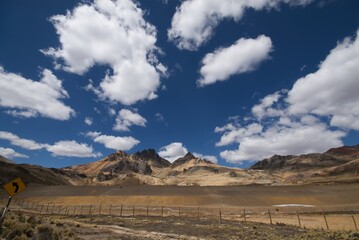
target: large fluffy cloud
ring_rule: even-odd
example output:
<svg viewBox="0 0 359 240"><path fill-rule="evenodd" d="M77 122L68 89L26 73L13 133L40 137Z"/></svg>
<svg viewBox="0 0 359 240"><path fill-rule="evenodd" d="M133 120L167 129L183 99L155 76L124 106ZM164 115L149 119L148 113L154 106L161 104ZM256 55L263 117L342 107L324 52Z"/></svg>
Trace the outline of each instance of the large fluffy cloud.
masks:
<svg viewBox="0 0 359 240"><path fill-rule="evenodd" d="M112 69L111 73L107 73L96 92L101 97L127 105L133 104L141 100L157 98L156 91L160 84L160 75L166 73L167 69L157 60L156 53L159 51L156 46L156 30L154 26L146 22L143 17L143 11L139 8L137 4L130 0L95 0L93 4L83 4L76 7L73 11L69 12L65 15L56 15L51 18L59 36L61 47L56 49L52 48L42 51L46 54L54 58L56 62L56 66L62 68L67 71L79 74L83 74L96 64L103 65L109 65Z"/></svg>
<svg viewBox="0 0 359 240"><path fill-rule="evenodd" d="M108 135L102 135L101 132L88 132L86 135L92 138L94 142L97 142L103 144L106 148L110 149L126 151L131 149L136 145L140 143L140 141L132 137L119 137Z"/></svg>
<svg viewBox="0 0 359 240"><path fill-rule="evenodd" d="M272 43L269 37L262 35L254 39L249 39L241 38L236 43L229 47L217 49L214 53L207 54L202 61L203 66L200 68L201 78L196 82L200 86L204 86L215 83L214 82L227 80L230 76L255 70L260 63L269 57L269 53L272 48Z"/></svg>
<svg viewBox="0 0 359 240"><path fill-rule="evenodd" d="M116 118L116 122L113 128L113 130L120 131L129 131L129 126L130 128L133 124L134 125L145 127L147 122L147 120L137 113L130 111L132 110L125 109L121 109L119 112L117 117Z"/></svg>
<svg viewBox="0 0 359 240"><path fill-rule="evenodd" d="M256 132L250 129L253 128L253 124L247 126L235 128L234 130L225 132L218 145L222 146L234 143L240 144L237 150L225 150L220 153L221 157L229 162L238 163L242 161L257 161L275 154L285 155L311 153L314 152L322 152L328 150L329 148L342 146L341 138L345 136L345 132L339 130L335 131L329 129L326 124L318 122L306 122L305 119L299 121L288 119L282 119L261 131L259 126ZM236 135L231 140L224 142L223 139L231 135Z"/></svg>
<svg viewBox="0 0 359 240"><path fill-rule="evenodd" d="M77 142L73 140L71 141L59 141L54 144L47 147L47 151L51 152L54 156L77 157L100 157L103 155L100 153L95 153L93 150L92 146L89 145L84 143L77 143Z"/></svg>
<svg viewBox="0 0 359 240"><path fill-rule="evenodd" d="M69 140L59 141L53 144L48 144L38 143L33 140L21 138L13 133L2 131L0 131L0 139L6 140L10 142L10 144L26 149L31 150L37 150L44 149L50 152L55 156L74 157L99 157L103 154L94 152L93 148L89 145L84 143L79 143L73 140ZM9 149L7 154L10 154ZM20 155L17 156L20 157Z"/></svg>
<svg viewBox="0 0 359 240"><path fill-rule="evenodd" d="M41 81L36 81L25 78L18 74L10 73L6 72L2 66L0 66L0 106L10 108L6 113L16 116L27 117L34 117L38 115L59 120L67 120L74 114L74 110L62 102L61 99L69 97L67 91L62 87L62 83L49 69L44 69L41 74Z"/></svg>
<svg viewBox="0 0 359 240"><path fill-rule="evenodd" d="M179 142L175 142L161 148L158 154L163 158L169 160L167 161L173 162L179 158L184 156L188 152L187 148L181 143Z"/></svg>
<svg viewBox="0 0 359 240"><path fill-rule="evenodd" d="M239 148L221 151L221 157L230 162L239 162L249 160L255 161L276 154L297 154L313 152L321 152L333 147L337 147L343 145L342 138L346 136L349 130L359 130L359 78L359 32L358 30L355 37L346 38L335 47L321 63L318 70L297 80L291 90L282 90L264 97L259 103L253 107L251 115L244 124L230 123L222 127L216 127L215 132L222 134L221 139L216 145L220 147L237 144Z"/></svg>
<svg viewBox="0 0 359 240"><path fill-rule="evenodd" d="M290 105L289 109L291 114L305 114L309 112L318 115L331 117L331 125L348 129L354 129L359 130L359 66L359 29L354 38L347 38L336 46L320 65L317 71L302 78L297 81L289 92L288 101Z"/></svg>
<svg viewBox="0 0 359 240"><path fill-rule="evenodd" d="M43 148L47 145L41 144L40 144L32 140L27 139L23 139L16 135L12 133L3 131L0 131L0 139L6 140L10 142L12 145L21 147L22 148L30 150L38 150Z"/></svg>
<svg viewBox="0 0 359 240"><path fill-rule="evenodd" d="M6 148L0 147L0 155L10 159L15 158L28 158L28 156L24 154L19 153L14 150L10 148Z"/></svg>
<svg viewBox="0 0 359 240"><path fill-rule="evenodd" d="M171 27L168 31L168 38L175 43L179 49L195 50L209 39L213 34L214 29L223 19L228 18L234 19L237 22L241 20L246 10L251 9L258 11L265 9L278 8L281 3L289 4L292 6L307 5L314 0L256 0L250 1L228 0L188 0L182 2L180 6L176 9L176 13L173 17Z"/></svg>

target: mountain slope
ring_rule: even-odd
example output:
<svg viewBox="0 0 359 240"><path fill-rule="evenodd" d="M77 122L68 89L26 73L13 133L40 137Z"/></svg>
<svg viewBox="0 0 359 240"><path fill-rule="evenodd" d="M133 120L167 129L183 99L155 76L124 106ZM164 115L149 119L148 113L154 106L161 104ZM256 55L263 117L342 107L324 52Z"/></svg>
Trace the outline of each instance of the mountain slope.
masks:
<svg viewBox="0 0 359 240"><path fill-rule="evenodd" d="M49 168L45 168L40 166L25 164L17 164L0 161L0 184L1 186L5 184L18 177L21 177L25 184L33 183L33 184L56 185L71 185L71 181L77 181L86 177L87 176L83 175L70 171L63 171L59 169Z"/></svg>
<svg viewBox="0 0 359 240"><path fill-rule="evenodd" d="M287 156L274 155L273 157L262 160L253 165L250 169L257 170L263 170L282 177L286 183L299 183L322 182L355 182L359 181L359 145L350 147L346 146L337 148L333 148L324 153L305 154L298 156L291 155Z"/></svg>
<svg viewBox="0 0 359 240"><path fill-rule="evenodd" d="M15 163L13 161L5 157L0 155L0 162L9 163Z"/></svg>

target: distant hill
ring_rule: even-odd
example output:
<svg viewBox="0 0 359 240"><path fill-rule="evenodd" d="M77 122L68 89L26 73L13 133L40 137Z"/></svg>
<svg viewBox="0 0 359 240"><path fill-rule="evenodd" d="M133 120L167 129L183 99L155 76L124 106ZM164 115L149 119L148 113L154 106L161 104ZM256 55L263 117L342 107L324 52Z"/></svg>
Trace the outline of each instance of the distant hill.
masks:
<svg viewBox="0 0 359 240"><path fill-rule="evenodd" d="M25 184L30 184L30 183L34 184L53 185L71 185L71 180L75 180L80 179L86 177L86 176L73 172L68 171L64 171L60 169L50 168L45 168L40 166L25 164L19 164L9 163L4 161L0 161L0 185L2 186L5 184L18 177L21 177Z"/></svg>
<svg viewBox="0 0 359 240"><path fill-rule="evenodd" d="M297 156L292 155L284 156L276 155L258 162L250 168L254 170L263 170L277 173L282 173L286 172L286 182L311 182L320 181L318 182L341 181L358 181L359 175L359 145L354 146L345 146L337 148L333 148L324 153L305 154Z"/></svg>

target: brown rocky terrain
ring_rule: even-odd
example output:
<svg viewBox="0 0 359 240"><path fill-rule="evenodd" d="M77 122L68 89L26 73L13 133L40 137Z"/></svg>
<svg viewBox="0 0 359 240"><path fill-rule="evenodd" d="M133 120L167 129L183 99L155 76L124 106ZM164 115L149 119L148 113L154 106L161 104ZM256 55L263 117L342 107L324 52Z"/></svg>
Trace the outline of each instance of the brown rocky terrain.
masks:
<svg viewBox="0 0 359 240"><path fill-rule="evenodd" d="M292 155L286 156L275 155L272 157L258 162L248 169L232 168L226 167L195 157L191 152L171 163L162 158L152 149L144 150L130 155L120 150L98 161L85 164L58 169L25 164L15 164L5 158L0 158L0 165L2 173L1 185L19 176L27 183L32 183L48 185L103 186L128 185L169 185L188 186L192 185L205 186L222 186L256 184L264 184L268 185L281 184L334 183L359 182L359 145L351 147L343 147L331 149L324 153L316 153L297 156Z"/></svg>
<svg viewBox="0 0 359 240"><path fill-rule="evenodd" d="M45 168L40 166L25 164L16 164L0 161L0 173L1 177L0 180L0 184L3 185L18 177L21 177L23 181L27 184L31 183L35 184L52 185L70 185L72 180L76 180L78 181L87 176L76 172L66 171L60 169L50 168Z"/></svg>
<svg viewBox="0 0 359 240"><path fill-rule="evenodd" d="M284 183L318 183L341 182L359 182L359 145L350 147L346 146L337 148L333 148L324 153L305 154L297 156L291 155L285 156L275 155L272 157L258 162L250 168L254 170L260 170L265 172L269 172L277 176L281 176Z"/></svg>

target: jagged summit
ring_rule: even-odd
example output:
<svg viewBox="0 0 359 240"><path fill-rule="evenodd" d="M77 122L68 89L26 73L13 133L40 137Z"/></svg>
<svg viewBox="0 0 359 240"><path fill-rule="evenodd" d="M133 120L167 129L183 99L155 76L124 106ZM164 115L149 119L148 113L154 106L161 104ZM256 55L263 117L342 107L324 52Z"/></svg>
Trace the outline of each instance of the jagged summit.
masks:
<svg viewBox="0 0 359 240"><path fill-rule="evenodd" d="M171 166L173 168L183 164L190 161L190 160L195 159L197 158L190 152L189 151L186 155L180 158L179 158L172 163Z"/></svg>
<svg viewBox="0 0 359 240"><path fill-rule="evenodd" d="M161 168L170 166L170 162L165 159L161 158L154 149L146 149L148 150L139 151L133 154L133 157L138 159L142 159L149 163L152 166Z"/></svg>
<svg viewBox="0 0 359 240"><path fill-rule="evenodd" d="M103 159L105 161L114 161L118 160L122 158L125 158L129 156L130 155L125 152L120 150L116 152L111 154Z"/></svg>

